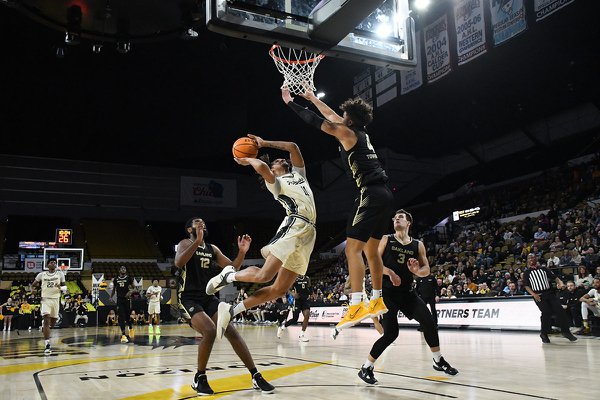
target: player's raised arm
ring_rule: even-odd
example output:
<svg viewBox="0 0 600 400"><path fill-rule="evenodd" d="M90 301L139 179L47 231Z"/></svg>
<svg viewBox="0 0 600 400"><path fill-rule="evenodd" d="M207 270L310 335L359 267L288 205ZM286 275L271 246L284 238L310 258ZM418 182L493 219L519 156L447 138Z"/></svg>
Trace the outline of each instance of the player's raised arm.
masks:
<svg viewBox="0 0 600 400"><path fill-rule="evenodd" d="M306 99L316 106L320 113L329 121L336 123L343 123L343 118L334 111L326 104L322 101L316 96L315 96L313 91L306 87L305 88L305 92L299 95Z"/></svg>
<svg viewBox="0 0 600 400"><path fill-rule="evenodd" d="M269 167L266 163L259 159L253 158L233 158L239 164L245 166L249 165L253 167L258 174L262 176L262 177L267 183L271 184L275 183L275 176Z"/></svg>
<svg viewBox="0 0 600 400"><path fill-rule="evenodd" d="M335 122L322 118L312 111L295 103L289 92L289 90L284 88L282 91L282 99L304 122L338 139L346 150L353 147L357 140L356 136L353 131L341 122Z"/></svg>
<svg viewBox="0 0 600 400"><path fill-rule="evenodd" d="M250 134L248 134L248 138L249 137L256 141L259 148L267 147L282 150L289 152L290 156L290 160L293 166L300 168L304 168L305 165L304 160L299 148L296 143L292 142L284 141L273 141L265 140L258 136Z"/></svg>

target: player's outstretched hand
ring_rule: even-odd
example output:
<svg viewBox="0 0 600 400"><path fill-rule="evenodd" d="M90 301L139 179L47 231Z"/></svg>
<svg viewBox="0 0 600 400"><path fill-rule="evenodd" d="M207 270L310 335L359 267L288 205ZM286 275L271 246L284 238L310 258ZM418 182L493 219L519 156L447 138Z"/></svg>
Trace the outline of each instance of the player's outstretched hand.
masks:
<svg viewBox="0 0 600 400"><path fill-rule="evenodd" d="M307 100L312 102L312 100L316 98L316 97L313 91L307 82L303 82L304 92L299 95Z"/></svg>
<svg viewBox="0 0 600 400"><path fill-rule="evenodd" d="M292 101L294 100L290 93L289 89L286 87L282 87L281 90L282 94L282 98L285 104L287 104Z"/></svg>
<svg viewBox="0 0 600 400"><path fill-rule="evenodd" d="M255 141L258 147L258 148L262 148L264 145L264 140L260 137L252 134L248 134L247 136Z"/></svg>
<svg viewBox="0 0 600 400"><path fill-rule="evenodd" d="M248 251L252 240L250 236L247 234L243 234L245 235L238 236L237 240L238 248L239 250L244 252L245 253Z"/></svg>

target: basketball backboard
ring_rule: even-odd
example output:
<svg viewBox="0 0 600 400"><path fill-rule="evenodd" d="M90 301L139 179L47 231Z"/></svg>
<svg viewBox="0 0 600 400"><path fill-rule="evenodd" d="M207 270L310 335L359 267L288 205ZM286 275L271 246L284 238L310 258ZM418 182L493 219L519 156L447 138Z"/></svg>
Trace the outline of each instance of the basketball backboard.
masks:
<svg viewBox="0 0 600 400"><path fill-rule="evenodd" d="M369 15L351 32L336 44L318 42L309 38L309 29L313 28L309 14L321 2L317 0L207 0L207 27L212 31L233 37L322 53L329 57L341 58L396 69L410 69L416 67L414 22L409 14L408 0L385 0L379 8Z"/></svg>

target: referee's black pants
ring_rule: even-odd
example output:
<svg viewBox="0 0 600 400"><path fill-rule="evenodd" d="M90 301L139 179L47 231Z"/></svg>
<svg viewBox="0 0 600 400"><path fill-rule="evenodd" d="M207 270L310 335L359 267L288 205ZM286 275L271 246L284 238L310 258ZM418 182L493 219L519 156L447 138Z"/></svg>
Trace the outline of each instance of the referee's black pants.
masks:
<svg viewBox="0 0 600 400"><path fill-rule="evenodd" d="M563 333L569 332L569 325L566 313L558 299L553 292L549 291L547 292L543 292L539 294L541 301L535 303L541 312L540 321L541 319L541 333L548 334L552 332L552 315L555 315L557 324Z"/></svg>

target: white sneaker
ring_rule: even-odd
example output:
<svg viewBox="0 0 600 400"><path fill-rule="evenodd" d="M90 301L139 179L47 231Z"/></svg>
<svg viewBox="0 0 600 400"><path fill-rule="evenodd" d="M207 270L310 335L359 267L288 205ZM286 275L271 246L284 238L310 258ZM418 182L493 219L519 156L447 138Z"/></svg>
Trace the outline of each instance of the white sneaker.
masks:
<svg viewBox="0 0 600 400"><path fill-rule="evenodd" d="M299 337L299 341L302 342L309 342L309 339L305 336L302 334Z"/></svg>
<svg viewBox="0 0 600 400"><path fill-rule="evenodd" d="M44 354L46 355L50 355L52 353L50 344L49 343L45 345L45 347Z"/></svg>
<svg viewBox="0 0 600 400"><path fill-rule="evenodd" d="M213 295L224 287L228 285L226 278L231 274L236 272L235 268L229 264L228 266L224 267L220 273L216 276L209 280L205 290L207 295Z"/></svg>
<svg viewBox="0 0 600 400"><path fill-rule="evenodd" d="M331 334L332 339L335 340L336 340L337 336L338 336L340 332L341 334L341 330L339 330L336 328L334 328Z"/></svg>
<svg viewBox="0 0 600 400"><path fill-rule="evenodd" d="M282 327L278 327L277 330L277 338L280 339L281 339L282 333L284 329Z"/></svg>

